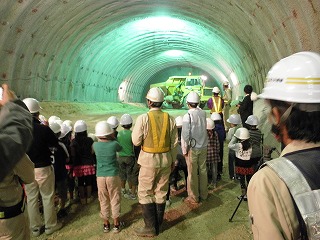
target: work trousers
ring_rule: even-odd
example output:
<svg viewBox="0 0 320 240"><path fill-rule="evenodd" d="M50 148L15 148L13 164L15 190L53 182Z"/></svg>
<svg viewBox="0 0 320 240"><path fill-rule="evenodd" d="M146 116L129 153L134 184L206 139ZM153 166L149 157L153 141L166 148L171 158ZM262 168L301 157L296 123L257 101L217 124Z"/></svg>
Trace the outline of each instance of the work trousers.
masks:
<svg viewBox="0 0 320 240"><path fill-rule="evenodd" d="M112 216L113 219L121 217L120 216L121 210L120 206L121 198L121 180L119 176L111 176L109 177L97 177L98 196L100 204L100 217L105 220L110 220L108 219Z"/></svg>
<svg viewBox="0 0 320 240"><path fill-rule="evenodd" d="M169 179L171 171L171 165L161 168L153 168L141 166L140 168L138 180L138 191L139 203L142 204L156 203L159 204L165 203L167 191L169 186Z"/></svg>
<svg viewBox="0 0 320 240"><path fill-rule="evenodd" d="M196 202L199 202L199 197L203 200L207 199L208 193L207 184L208 184L206 164L207 151L207 147L200 149L191 149L188 154L186 161L188 169L188 187L187 189L188 193L188 197L192 200Z"/></svg>
<svg viewBox="0 0 320 240"><path fill-rule="evenodd" d="M29 223L26 209L24 212L17 216L12 218L6 219L1 219L0 222L0 240L29 240L30 238L30 234Z"/></svg>
<svg viewBox="0 0 320 240"><path fill-rule="evenodd" d="M39 209L39 195L40 193L43 205L44 219L45 227L50 228L54 227L57 223L57 215L55 209L54 203L55 187L55 179L53 166L49 166L41 168L34 168L35 177L35 181L33 183L27 184L25 186L27 197L27 206L31 229L38 228L43 225Z"/></svg>

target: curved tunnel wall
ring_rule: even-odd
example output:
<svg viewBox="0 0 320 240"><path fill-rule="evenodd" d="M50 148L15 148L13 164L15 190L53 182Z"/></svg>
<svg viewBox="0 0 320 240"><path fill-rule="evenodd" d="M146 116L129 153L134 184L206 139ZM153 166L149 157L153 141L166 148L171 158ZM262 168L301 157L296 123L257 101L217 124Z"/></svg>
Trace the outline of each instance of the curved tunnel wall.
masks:
<svg viewBox="0 0 320 240"><path fill-rule="evenodd" d="M125 101L139 102L143 100L145 92L156 76L168 69L182 66L200 69L208 73L219 84L224 81L229 81L235 95L241 95L244 84L253 84L255 92L260 92L267 72L273 63L283 57L302 50L320 51L320 1L316 0L301 1L295 0L244 1L232 0L227 1L197 0L144 1L134 0L123 1L93 0L82 1L74 0L2 0L0 10L0 83L8 82L20 97L32 96L40 100L59 101L80 101L84 102L103 101L118 102L118 92L120 85L125 93ZM169 54L173 50L180 54L173 56Z"/></svg>

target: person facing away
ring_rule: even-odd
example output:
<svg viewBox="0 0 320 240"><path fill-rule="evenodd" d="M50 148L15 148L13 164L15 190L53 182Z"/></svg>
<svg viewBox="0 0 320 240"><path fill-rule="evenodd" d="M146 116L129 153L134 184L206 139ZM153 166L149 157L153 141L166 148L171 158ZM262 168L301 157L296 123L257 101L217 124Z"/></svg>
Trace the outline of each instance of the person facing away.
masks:
<svg viewBox="0 0 320 240"><path fill-rule="evenodd" d="M208 195L208 191L207 186L208 182L207 177L206 163L208 139L206 127L206 113L200 108L198 106L200 99L199 95L195 92L190 92L188 95L186 100L189 108L188 112L183 117L183 122L181 136L181 144L183 155L185 156L188 169L188 181L187 185L188 197L184 200L188 203L193 204L197 204L201 200L206 200Z"/></svg>
<svg viewBox="0 0 320 240"><path fill-rule="evenodd" d="M246 191L251 178L254 173L254 164L252 160L251 161L252 147L250 141L250 134L248 129L242 127L237 129L234 135L228 145L231 150L235 151L235 173L239 176L241 191L241 196L237 198L241 199L243 196L245 201L247 200Z"/></svg>
<svg viewBox="0 0 320 240"><path fill-rule="evenodd" d="M132 141L132 133L131 129L133 121L132 117L128 114L123 114L120 119L120 124L123 129L118 132L117 139L122 148L118 155L119 170L119 174L121 179L121 191L124 197L131 200L136 200L136 191L138 183L138 179L135 172L135 167L136 163L135 158L134 147ZM130 189L126 190L126 182L128 182L128 188Z"/></svg>
<svg viewBox="0 0 320 240"><path fill-rule="evenodd" d="M30 240L30 234L29 223L25 206L25 195L23 189L22 184L30 183L34 181L34 165L25 153L32 141L32 118L24 103L16 97L16 96L6 83L1 86L3 90L2 99L0 99L0 186L0 227L1 239Z"/></svg>
<svg viewBox="0 0 320 240"><path fill-rule="evenodd" d="M230 127L226 137L227 142L230 142L235 133L237 129L241 127L241 119L239 114L232 114L227 120L227 121L230 125ZM236 179L235 168L235 152L234 150L229 148L228 157L229 177L231 180L235 180Z"/></svg>
<svg viewBox="0 0 320 240"><path fill-rule="evenodd" d="M210 117L214 122L215 127L214 129L217 134L218 134L219 144L220 148L219 149L219 153L220 161L218 162L217 169L218 170L217 177L217 181L221 180L221 175L223 172L223 166L224 148L224 142L226 138L226 133L224 125L222 122L222 118L221 118L220 114L216 113L212 113Z"/></svg>
<svg viewBox="0 0 320 240"><path fill-rule="evenodd" d="M299 52L282 59L274 65L268 73L264 89L259 97L265 99L271 110L269 116L272 125L271 129L277 140L285 146L279 158L267 162L273 165L267 164L254 174L248 188L248 195L249 211L254 239L275 239L317 239L314 235L319 233L316 227L320 225L318 219L314 225L307 220L304 221L303 217L297 207L294 193L291 193L283 177L288 173L288 167L277 173L272 166L277 163L286 163L302 175L312 191L320 190L320 133L320 87L319 83L320 75L320 54L313 52ZM303 182L299 176L293 175L291 182ZM308 202L306 206L312 206ZM316 199L315 195L311 196Z"/></svg>
<svg viewBox="0 0 320 240"><path fill-rule="evenodd" d="M242 123L242 126L247 128L248 130L249 128L249 127L245 122L249 116L253 114L253 102L251 98L251 94L253 90L252 86L250 85L246 85L244 88L245 97L244 98L238 105L238 113L240 114Z"/></svg>
<svg viewBox="0 0 320 240"><path fill-rule="evenodd" d="M169 186L169 178L177 153L178 137L174 118L167 113L162 111L161 107L164 100L164 95L161 89L155 87L150 89L146 96L148 106L150 110L145 114L138 116L132 134L132 141L134 145L141 146L141 149L138 160L140 167L138 182L138 194L139 202L142 208L142 213L145 225L141 228L134 231L139 236L152 237L158 235L161 231L161 227L163 220L166 203L166 194Z"/></svg>
<svg viewBox="0 0 320 240"><path fill-rule="evenodd" d="M223 119L226 132L227 132L230 126L228 122L226 121L229 117L230 109L232 98L232 92L230 88L229 87L229 82L227 81L223 83L223 94L222 99L224 100L223 115L224 116Z"/></svg>
<svg viewBox="0 0 320 240"><path fill-rule="evenodd" d="M89 203L93 201L92 190L93 181L93 177L96 173L95 166L94 167L95 162L95 158L92 147L93 143L94 142L92 138L88 137L87 130L87 126L86 122L82 120L75 121L74 127L75 135L74 139L72 139L70 147L71 149L71 161L73 165L72 169L74 177L77 177L78 181L78 188L81 204Z"/></svg>
<svg viewBox="0 0 320 240"><path fill-rule="evenodd" d="M208 99L207 105L210 110L210 114L214 113L215 112L220 114L223 120L223 116L224 100L220 97L219 92L220 94L220 89L218 87L214 87L212 91L213 95L209 100Z"/></svg>
<svg viewBox="0 0 320 240"><path fill-rule="evenodd" d="M103 232L108 233L111 229L109 220L111 216L113 219L113 233L119 233L121 229L120 228L121 192L121 180L119 176L119 168L116 153L122 149L121 145L115 140L114 133L113 129L107 121L101 121L96 124L95 129L95 135L98 139L98 142L94 142L93 147L96 156L97 162L97 170L96 177L97 175L98 196L100 204L100 216L103 220Z"/></svg>
<svg viewBox="0 0 320 240"><path fill-rule="evenodd" d="M56 122L52 122L49 126L51 129L55 134L58 139L58 144L57 148L53 149L53 157L54 161L53 162L55 178L55 185L56 191L60 199L59 210L57 214L58 218L66 217L67 215L67 210L65 209L66 205L67 197L67 188L68 190L67 181L68 176L67 172L66 165L69 161L69 154L67 149L63 142L59 139L59 138L61 134L61 126Z"/></svg>
<svg viewBox="0 0 320 240"><path fill-rule="evenodd" d="M50 149L58 147L58 140L50 127L43 124L38 120L40 108L39 102L33 98L27 98L23 100L33 117L33 141L31 146L27 153L35 166L34 172L35 174L35 181L24 186L26 191L28 212L32 234L35 237L40 235L43 224L39 208L39 194L41 197L43 206L44 216L45 233L49 235L63 227L61 223L57 222L57 216L54 205L55 187L55 179L54 170L52 164L52 153Z"/></svg>
<svg viewBox="0 0 320 240"><path fill-rule="evenodd" d="M208 138L207 153L206 163L207 169L209 189L212 188L216 188L217 184L218 166L218 162L220 162L219 150L220 148L219 140L217 132L215 130L215 126L214 122L211 118L207 118L206 120L207 124L207 128L206 126Z"/></svg>
<svg viewBox="0 0 320 240"><path fill-rule="evenodd" d="M257 127L258 123L259 125L259 118L258 120L257 116L251 115L247 118L246 123L246 124L250 126L249 132L250 134L250 140L252 148L251 160L253 161L255 166L254 167L255 171L259 169L257 168L261 165L262 159L262 148L263 136L261 132Z"/></svg>

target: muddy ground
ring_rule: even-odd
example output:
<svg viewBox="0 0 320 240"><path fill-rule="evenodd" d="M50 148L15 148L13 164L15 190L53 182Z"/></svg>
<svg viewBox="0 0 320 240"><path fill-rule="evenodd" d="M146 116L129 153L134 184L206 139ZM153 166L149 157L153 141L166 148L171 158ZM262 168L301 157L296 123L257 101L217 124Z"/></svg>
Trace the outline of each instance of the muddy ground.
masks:
<svg viewBox="0 0 320 240"><path fill-rule="evenodd" d="M226 153L227 149L225 143L224 172L222 176L222 180L218 182L217 188L213 190L209 190L209 196L207 200L198 206L191 206L183 202L182 198L187 196L182 179L179 183L180 190L172 192L171 198L172 204L166 210L162 233L153 239L172 239L176 240L199 239L203 240L212 239L234 240L247 239L252 239L248 218L248 209L247 202L242 202L235 215L232 222L228 222L239 202L237 198L241 193L239 182L229 179ZM81 205L78 203L70 205L68 216L62 220L64 227L59 231L49 236L43 234L39 237L31 239L65 239L69 240L96 239L143 239L134 235L134 229L143 226L143 222L140 208L137 200L130 200L123 198L121 202L122 214L121 221L124 221L125 225L121 232L117 234L111 233L103 233L102 228L103 223L99 216L99 203L95 193L95 201L86 205ZM114 103L89 103L84 104L78 103L40 103L43 109L42 114L47 117L54 115L59 116L62 120L70 119L74 122L79 119L85 120L88 125L88 132L94 132L94 127L97 122L101 120L106 120L109 116L113 115L119 118L125 113L130 113L134 119L140 114L148 111L143 105ZM167 111L175 117L187 113L184 109L178 110L168 109Z"/></svg>

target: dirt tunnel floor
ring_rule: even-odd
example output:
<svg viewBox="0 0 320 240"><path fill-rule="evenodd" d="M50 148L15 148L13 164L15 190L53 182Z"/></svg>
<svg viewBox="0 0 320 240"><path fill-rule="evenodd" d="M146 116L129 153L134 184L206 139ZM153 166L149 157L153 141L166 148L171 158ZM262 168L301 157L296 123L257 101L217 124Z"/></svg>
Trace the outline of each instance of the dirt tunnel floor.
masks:
<svg viewBox="0 0 320 240"><path fill-rule="evenodd" d="M166 208L162 233L153 239L171 239L175 240L198 239L204 240L211 239L235 240L244 239L252 239L248 217L248 209L247 202L242 202L231 222L228 222L239 202L237 197L241 194L239 181L234 181L229 179L227 162L227 146L225 143L224 160L224 166L222 180L218 182L217 188L209 191L208 199L199 206L191 206L183 202L182 198L187 196L182 179L179 183L180 190L172 192L171 198L172 204ZM103 233L102 226L103 223L99 216L99 203L95 192L95 201L86 205L81 205L77 203L70 206L68 216L62 220L64 227L59 231L49 236L43 233L40 237L31 239L65 239L69 240L92 239L144 239L134 235L134 229L143 226L143 221L139 205L138 200L129 200L122 197L121 204L121 221L124 221L125 225L121 232L117 234L111 233ZM141 106L116 103L114 104L97 103L87 104L75 103L71 104L67 103L40 103L43 109L41 113L48 118L52 115L58 116L63 120L70 119L74 122L79 119L85 120L88 125L88 132L94 132L94 127L97 122L102 120L106 120L109 116L113 115L119 118L125 113L130 113L135 120L137 116L148 111L145 107ZM168 109L167 111L175 117L186 113L186 110L176 110Z"/></svg>

